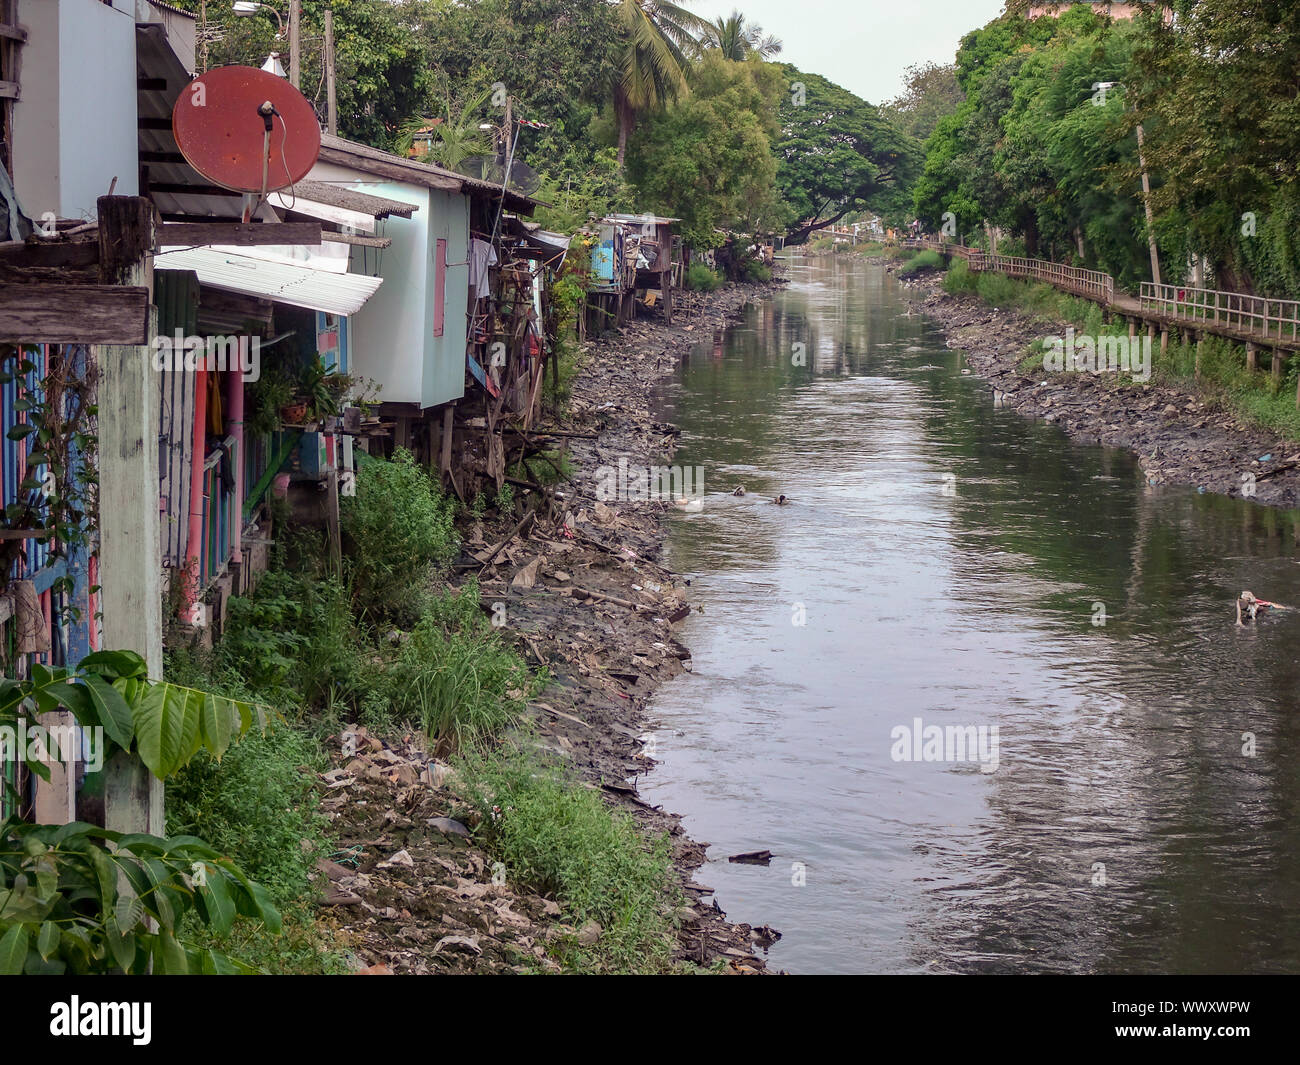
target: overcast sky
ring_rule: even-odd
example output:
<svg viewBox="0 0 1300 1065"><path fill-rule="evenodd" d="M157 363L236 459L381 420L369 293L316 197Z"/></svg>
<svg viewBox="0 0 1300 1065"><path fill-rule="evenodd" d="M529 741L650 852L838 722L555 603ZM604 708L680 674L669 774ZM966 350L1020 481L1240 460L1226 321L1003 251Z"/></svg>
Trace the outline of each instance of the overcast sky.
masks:
<svg viewBox="0 0 1300 1065"><path fill-rule="evenodd" d="M899 94L906 67L927 61L951 62L962 36L996 17L1003 10L1004 0L677 0L691 10L711 20L737 10L782 41L785 47L779 58L808 71L819 73L876 105Z"/></svg>

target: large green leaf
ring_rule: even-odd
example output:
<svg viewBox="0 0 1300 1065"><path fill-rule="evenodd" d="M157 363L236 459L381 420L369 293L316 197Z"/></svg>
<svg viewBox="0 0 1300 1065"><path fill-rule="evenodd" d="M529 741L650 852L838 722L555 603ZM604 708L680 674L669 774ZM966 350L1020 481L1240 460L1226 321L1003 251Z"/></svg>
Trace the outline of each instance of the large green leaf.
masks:
<svg viewBox="0 0 1300 1065"><path fill-rule="evenodd" d="M138 754L149 770L162 780L181 765L187 734L186 719L189 701L185 690L162 682L151 684L135 708L133 715ZM191 727L198 728L196 719Z"/></svg>
<svg viewBox="0 0 1300 1065"><path fill-rule="evenodd" d="M130 750L134 732L133 714L130 706L122 694L100 675L87 673L82 680L97 713L98 721L111 740L126 750Z"/></svg>
<svg viewBox="0 0 1300 1065"><path fill-rule="evenodd" d="M225 935L231 930L236 914L235 905L230 894L225 873L218 868L208 866L205 873L205 881L202 887L196 886L196 892L205 907L210 925L218 934Z"/></svg>
<svg viewBox="0 0 1300 1065"><path fill-rule="evenodd" d="M201 693L201 721L204 744L211 753L219 759L229 746L235 726L234 719L235 708L230 700L222 699L209 693ZM246 730L246 726L240 729L241 735Z"/></svg>
<svg viewBox="0 0 1300 1065"><path fill-rule="evenodd" d="M28 951L29 936L25 926L16 924L9 928L0 939L0 975L17 975L22 974Z"/></svg>
<svg viewBox="0 0 1300 1065"><path fill-rule="evenodd" d="M141 678L147 676L148 669L144 659L135 652L127 650L99 651L82 658L78 664L78 670L84 673L92 672L112 679L123 678Z"/></svg>

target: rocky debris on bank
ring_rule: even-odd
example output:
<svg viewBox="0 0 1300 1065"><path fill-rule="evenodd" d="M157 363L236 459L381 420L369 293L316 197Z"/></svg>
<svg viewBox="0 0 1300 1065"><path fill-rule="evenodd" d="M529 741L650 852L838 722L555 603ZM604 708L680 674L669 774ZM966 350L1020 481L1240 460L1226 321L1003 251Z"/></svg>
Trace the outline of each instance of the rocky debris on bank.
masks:
<svg viewBox="0 0 1300 1065"><path fill-rule="evenodd" d="M962 351L970 368L990 383L996 404L1061 427L1073 440L1135 450L1149 484L1184 484L1224 495L1243 496L1243 486L1253 486L1253 501L1279 507L1296 507L1300 498L1300 445L1271 431L1248 425L1213 400L1170 385L1118 381L1115 374L1022 372L1018 367L1030 343L1049 335L1064 336L1065 324L1043 322L1013 310L994 309L974 295L954 296L936 288L924 299L923 312L943 327L949 348Z"/></svg>
<svg viewBox="0 0 1300 1065"><path fill-rule="evenodd" d="M586 343L584 364L572 390L569 447L575 478L556 490L555 521L539 516L491 534L477 528L466 538L464 573L477 576L485 609L504 610L505 626L531 665L547 668L554 680L527 708L538 741L652 834L669 834L684 903L677 907L678 959L705 965L721 961L731 973L764 973L763 953L781 934L771 928L729 923L708 886L694 883L693 872L704 862L707 845L687 838L679 819L639 795L638 779L655 765L645 707L659 684L690 669L690 651L677 640L674 630L690 611L686 588L660 563L667 503L604 501L596 497L597 469L619 463L665 464L675 448L676 429L652 419L651 392L695 342L709 341L748 303L776 287L777 283L730 286L713 294L679 293L673 327L658 318L632 323L617 334ZM554 968L545 946L556 935L599 933L559 926L560 908L552 901L492 882L492 860L473 843L472 826L459 821L454 775L425 749L422 736L385 741L354 729L362 741L354 752L340 740L333 767L321 781L330 793L321 805L333 821L340 849L319 872L329 882L323 917L363 973L520 972Z"/></svg>

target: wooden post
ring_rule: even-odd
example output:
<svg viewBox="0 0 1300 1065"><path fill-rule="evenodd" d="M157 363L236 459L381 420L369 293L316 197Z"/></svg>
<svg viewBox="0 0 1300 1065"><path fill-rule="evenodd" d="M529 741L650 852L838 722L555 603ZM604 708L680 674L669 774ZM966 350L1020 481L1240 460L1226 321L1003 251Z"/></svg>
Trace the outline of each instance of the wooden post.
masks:
<svg viewBox="0 0 1300 1065"><path fill-rule="evenodd" d="M1282 379L1282 354L1280 350L1275 348L1272 352L1271 371L1271 379L1272 387L1274 392L1279 391Z"/></svg>
<svg viewBox="0 0 1300 1065"><path fill-rule="evenodd" d="M663 299L665 320L667 325L672 325L673 321L672 312L672 296L671 269L664 271L661 275L662 299Z"/></svg>
<svg viewBox="0 0 1300 1065"><path fill-rule="evenodd" d="M451 454L453 434L454 408L454 403L450 403L444 408L443 417L440 456L440 473L446 475L451 471Z"/></svg>
<svg viewBox="0 0 1300 1065"><path fill-rule="evenodd" d="M1201 377L1202 355L1204 340L1204 332L1199 332L1195 334L1196 336L1196 346L1194 376L1199 381Z"/></svg>
<svg viewBox="0 0 1300 1065"><path fill-rule="evenodd" d="M1248 372L1253 373L1257 371L1258 367L1258 352L1257 345L1253 342L1246 342L1246 363Z"/></svg>
<svg viewBox="0 0 1300 1065"><path fill-rule="evenodd" d="M139 346L102 345L98 348L99 530L99 571L104 648L136 650L145 659L151 677L162 677L162 612L157 383L153 372L150 345ZM154 218L152 203L145 198L108 196L97 200L100 280L105 284L145 286L152 293ZM106 828L127 832L163 833L163 786L135 756L118 751L106 766L105 799ZM151 313L148 334L153 338L157 317Z"/></svg>
<svg viewBox="0 0 1300 1065"><path fill-rule="evenodd" d="M1160 350L1162 361L1167 352L1169 337L1169 331L1167 327L1162 326L1160 337Z"/></svg>
<svg viewBox="0 0 1300 1065"><path fill-rule="evenodd" d="M1138 325L1138 318L1130 316L1127 318L1128 328L1128 335L1130 339L1136 337Z"/></svg>
<svg viewBox="0 0 1300 1065"><path fill-rule="evenodd" d="M341 521L339 497L340 476L337 468L333 468L328 471L326 489L326 518L328 547L331 571L336 578L342 579L341 532Z"/></svg>

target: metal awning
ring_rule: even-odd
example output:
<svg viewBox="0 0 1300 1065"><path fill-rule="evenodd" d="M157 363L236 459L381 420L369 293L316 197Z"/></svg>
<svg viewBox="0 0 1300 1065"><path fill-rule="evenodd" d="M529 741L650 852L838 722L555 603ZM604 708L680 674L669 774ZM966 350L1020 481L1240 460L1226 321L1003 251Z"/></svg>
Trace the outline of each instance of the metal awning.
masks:
<svg viewBox="0 0 1300 1065"><path fill-rule="evenodd" d="M342 315L351 315L363 306L382 283L382 278L350 273L336 273L300 265L257 258L223 249L204 247L162 252L154 256L155 267L162 269L193 270L202 284L215 288L273 300L294 306Z"/></svg>

